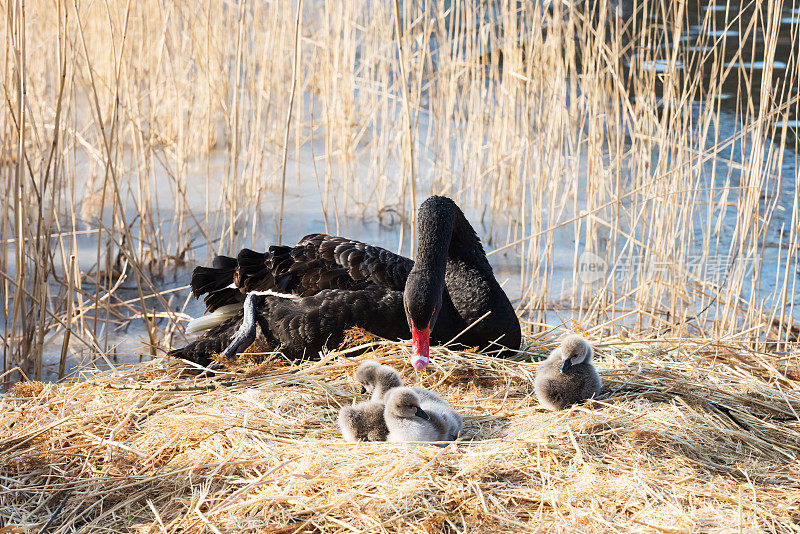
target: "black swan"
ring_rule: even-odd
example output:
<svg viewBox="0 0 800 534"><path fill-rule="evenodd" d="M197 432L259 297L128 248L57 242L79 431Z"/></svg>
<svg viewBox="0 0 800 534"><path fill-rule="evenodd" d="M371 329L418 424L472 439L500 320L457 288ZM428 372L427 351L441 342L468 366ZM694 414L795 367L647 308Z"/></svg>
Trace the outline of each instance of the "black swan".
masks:
<svg viewBox="0 0 800 534"><path fill-rule="evenodd" d="M602 381L592 362L594 352L592 346L584 339L577 335L573 334L566 337L559 347L555 349L545 361L539 364L534 383L535 392L540 403L548 409L553 410L560 410L599 394L602 387Z"/></svg>
<svg viewBox="0 0 800 534"><path fill-rule="evenodd" d="M205 294L206 311L214 313L195 320L196 330L207 330L202 337L186 346L172 351L170 355L207 365L216 353L222 359L233 358L253 343L258 325L268 342L277 346L290 358L315 357L323 347L335 348L342 342L347 328L358 327L385 339L412 339L412 363L418 371L429 364L429 343L447 343L456 338L460 345L468 347L518 349L521 342L520 325L512 305L496 280L479 239L459 207L449 198L434 195L420 205L418 216L418 240L416 262L381 248L344 238L321 234L306 235L295 247L271 246L265 254L243 249L236 259L223 256L216 257L212 267L197 267L192 274L191 287L195 298Z"/></svg>

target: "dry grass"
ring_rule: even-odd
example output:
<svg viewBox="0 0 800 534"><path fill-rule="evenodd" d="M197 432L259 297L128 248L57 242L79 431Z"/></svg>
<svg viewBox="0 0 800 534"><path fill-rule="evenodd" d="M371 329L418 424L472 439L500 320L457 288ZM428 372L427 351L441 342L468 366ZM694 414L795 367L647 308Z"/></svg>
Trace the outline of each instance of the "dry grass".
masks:
<svg viewBox="0 0 800 534"><path fill-rule="evenodd" d="M734 343L681 340L605 341L597 346L605 390L599 399L563 412L547 412L531 397L536 361L555 345L552 338L539 337L515 361L435 348L433 371L417 377L409 372L407 344L366 341L371 350L355 358L332 352L322 361L292 365L270 358L257 372L201 379L188 375L175 362L151 362L123 374L58 385L21 384L0 400L0 525L8 532L36 532L53 516L50 532L496 532L528 530L606 532L797 532L800 528L800 382L797 375L798 353L785 358L753 351ZM380 443L345 444L335 423L338 407L360 399L353 375L360 359L374 357L403 369L406 381L439 390L466 418L462 439L443 448Z"/></svg>

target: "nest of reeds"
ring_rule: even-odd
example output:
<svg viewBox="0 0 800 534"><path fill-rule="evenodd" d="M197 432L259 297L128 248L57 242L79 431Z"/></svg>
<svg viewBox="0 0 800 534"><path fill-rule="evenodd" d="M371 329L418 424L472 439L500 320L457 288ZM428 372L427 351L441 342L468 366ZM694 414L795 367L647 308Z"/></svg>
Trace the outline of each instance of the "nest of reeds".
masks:
<svg viewBox="0 0 800 534"><path fill-rule="evenodd" d="M292 363L276 354L254 357L249 365L211 377L193 376L177 361L150 362L126 372L58 385L20 384L0 400L0 532L355 532L646 531L678 532L722 530L793 532L800 530L800 384L786 366L797 366L797 355L758 354L740 346L690 340L649 342L607 341L597 345L597 365L605 381L601 397L561 412L548 412L534 400L532 383L538 361L556 344L554 339L531 340L527 349L510 359L435 348L431 372L416 375L408 364L409 345L352 336L359 346L328 353L319 361ZM402 370L405 382L437 390L465 417L461 440L446 446L344 442L335 420L339 407L362 399L353 376L360 361L371 357Z"/></svg>

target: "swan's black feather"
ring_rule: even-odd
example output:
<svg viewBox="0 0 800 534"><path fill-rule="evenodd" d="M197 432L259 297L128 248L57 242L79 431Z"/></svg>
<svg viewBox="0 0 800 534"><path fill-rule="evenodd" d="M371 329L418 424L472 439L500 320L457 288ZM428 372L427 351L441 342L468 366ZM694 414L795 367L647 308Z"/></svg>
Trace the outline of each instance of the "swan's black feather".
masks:
<svg viewBox="0 0 800 534"><path fill-rule="evenodd" d="M230 343L232 339L243 319L243 312L239 312L221 324L208 330L203 336L187 345L169 352L169 356L183 359L197 363L206 367L212 361L212 357L222 352Z"/></svg>
<svg viewBox="0 0 800 534"><path fill-rule="evenodd" d="M316 357L323 348L335 347L342 343L346 329L358 326L380 337L397 340L410 337L402 306L403 294L399 292L373 285L361 290L326 289L312 296L296 299L289 299L272 295L264 295L258 305L258 322L266 326L267 341L281 347L282 353L291 358ZM171 351L170 355L205 365L209 364L213 357L223 351L234 337L244 316L240 313L210 330L197 340L182 348Z"/></svg>
<svg viewBox="0 0 800 534"><path fill-rule="evenodd" d="M204 303L207 310L215 310L226 305L235 304L244 302L245 295L235 288L228 287L226 288L208 293L204 298Z"/></svg>
<svg viewBox="0 0 800 534"><path fill-rule="evenodd" d="M236 268L220 268L199 266L194 269L192 274L191 283L192 294L198 299L201 295L212 293L224 289L232 284Z"/></svg>

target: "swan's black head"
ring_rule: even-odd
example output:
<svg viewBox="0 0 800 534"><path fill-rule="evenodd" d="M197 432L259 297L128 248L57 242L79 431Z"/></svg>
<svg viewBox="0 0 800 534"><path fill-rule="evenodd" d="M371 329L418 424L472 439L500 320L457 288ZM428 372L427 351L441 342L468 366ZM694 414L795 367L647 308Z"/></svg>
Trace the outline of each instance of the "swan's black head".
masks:
<svg viewBox="0 0 800 534"><path fill-rule="evenodd" d="M415 262L414 267L408 277L404 293L404 305L409 326L411 331L413 348L412 363L417 370L424 369L429 363L429 349L430 335L442 306L442 295L446 266L454 232L454 222L457 217L463 218L461 211L451 199L439 196L432 196L423 202L418 211L417 223L418 237Z"/></svg>
<svg viewBox="0 0 800 534"><path fill-rule="evenodd" d="M413 271L409 274L404 293L404 305L407 319L412 335L412 365L418 370L424 369L429 363L429 351L430 335L442 306L443 279L439 279L430 271Z"/></svg>

